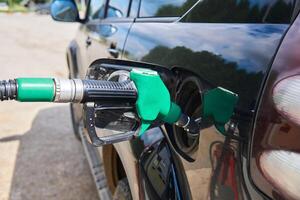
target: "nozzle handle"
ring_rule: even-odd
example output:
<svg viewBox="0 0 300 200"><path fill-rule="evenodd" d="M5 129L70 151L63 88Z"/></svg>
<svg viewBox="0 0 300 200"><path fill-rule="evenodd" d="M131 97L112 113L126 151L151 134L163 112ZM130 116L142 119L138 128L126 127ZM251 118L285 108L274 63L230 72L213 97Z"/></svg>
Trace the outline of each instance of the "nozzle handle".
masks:
<svg viewBox="0 0 300 200"><path fill-rule="evenodd" d="M132 103L136 102L137 96L137 91L133 82L129 80L128 81L120 82L107 81L95 80L83 80L83 87L84 89L83 98L81 102L95 102L100 100L103 102L108 101L106 102L123 103L121 102L128 103Z"/></svg>

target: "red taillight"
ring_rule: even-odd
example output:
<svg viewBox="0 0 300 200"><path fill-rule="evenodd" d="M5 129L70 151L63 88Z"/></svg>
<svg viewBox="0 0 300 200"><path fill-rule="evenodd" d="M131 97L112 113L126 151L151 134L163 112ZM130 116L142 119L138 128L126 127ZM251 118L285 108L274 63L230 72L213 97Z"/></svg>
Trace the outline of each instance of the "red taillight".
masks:
<svg viewBox="0 0 300 200"><path fill-rule="evenodd" d="M260 101L256 116L254 129L251 140L250 164L249 165L251 178L256 187L262 192L273 199L300 199L300 191L299 187L300 183L300 52L299 48L300 40L300 17L297 18L285 36L277 53L268 75Z"/></svg>
<svg viewBox="0 0 300 200"><path fill-rule="evenodd" d="M294 75L296 76L291 76L280 81L276 84L273 90L273 100L276 110L282 115L293 122L299 125L300 125L300 75Z"/></svg>
<svg viewBox="0 0 300 200"><path fill-rule="evenodd" d="M266 179L284 198L293 199L300 199L300 192L299 188L300 182L300 154L292 151L297 150L297 146L300 147L300 142L296 146L294 141L290 140L296 140L300 137L296 135L300 133L300 75L293 75L276 81L272 90L271 97L271 101L267 101L262 109L263 110L268 107L269 111L264 111L264 118L270 120L265 122L260 122L263 124L268 122L263 137L265 149L259 155L258 161L262 174ZM272 106L276 111L272 112ZM289 125L292 121L293 126ZM271 105L266 104L269 102Z"/></svg>

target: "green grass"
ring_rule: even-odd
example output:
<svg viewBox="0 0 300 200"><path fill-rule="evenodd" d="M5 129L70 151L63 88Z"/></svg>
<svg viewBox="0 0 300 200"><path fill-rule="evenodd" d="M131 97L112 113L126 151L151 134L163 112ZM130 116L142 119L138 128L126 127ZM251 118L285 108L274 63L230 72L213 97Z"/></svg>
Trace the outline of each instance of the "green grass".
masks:
<svg viewBox="0 0 300 200"><path fill-rule="evenodd" d="M9 9L11 13L12 12L26 12L29 10L23 6L16 4L15 4Z"/></svg>
<svg viewBox="0 0 300 200"><path fill-rule="evenodd" d="M0 0L0 2L4 2L8 5L8 9L6 10L0 10L0 12L26 12L29 10L23 6L22 7L19 3L23 0Z"/></svg>
<svg viewBox="0 0 300 200"><path fill-rule="evenodd" d="M12 4L14 5L10 6L8 10L0 10L0 12L10 13L17 12L21 12L23 13L28 12L28 9L22 6L17 4Z"/></svg>

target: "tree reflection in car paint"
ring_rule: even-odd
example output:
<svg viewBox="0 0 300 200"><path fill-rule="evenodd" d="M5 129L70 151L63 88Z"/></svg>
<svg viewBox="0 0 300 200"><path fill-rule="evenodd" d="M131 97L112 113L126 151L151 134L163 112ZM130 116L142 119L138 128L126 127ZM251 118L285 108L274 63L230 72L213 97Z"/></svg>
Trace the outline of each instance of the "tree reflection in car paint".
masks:
<svg viewBox="0 0 300 200"><path fill-rule="evenodd" d="M238 132L241 137L248 137L253 119L253 111L255 108L260 88L262 82L282 37L288 28L288 24L217 24L176 22L178 23L165 23L162 27L161 23L137 23L132 26L131 31L124 49L124 58L153 63L172 69L177 69L189 71L199 78L204 87L203 91L219 86L223 87L239 94L240 99L238 109L240 116L236 116L238 123ZM193 153L196 159L195 163L187 163L183 161L183 166L178 168L178 176L182 175L187 177L193 198L198 199L210 198L217 199L219 194L223 192L230 194L237 199L237 194L236 189L240 193L241 188L234 186L236 182L240 183L242 179L240 171L235 171L241 168L237 151L246 145L242 143L232 150L236 153L233 154L229 151L221 150L227 155L219 165L219 170L216 170L211 166L208 151L210 145L215 141L220 141L225 149L231 149L231 144L235 141L230 140L230 145L224 145L226 139L218 133L212 126L209 126L202 131L199 139L199 143L197 151ZM177 77L177 81L174 86L180 84L181 79ZM171 132L167 134L171 136L177 133ZM230 172L228 176L224 176L225 172ZM181 188L181 192L187 189ZM214 166L218 163L214 161ZM213 185L212 180L216 180Z"/></svg>

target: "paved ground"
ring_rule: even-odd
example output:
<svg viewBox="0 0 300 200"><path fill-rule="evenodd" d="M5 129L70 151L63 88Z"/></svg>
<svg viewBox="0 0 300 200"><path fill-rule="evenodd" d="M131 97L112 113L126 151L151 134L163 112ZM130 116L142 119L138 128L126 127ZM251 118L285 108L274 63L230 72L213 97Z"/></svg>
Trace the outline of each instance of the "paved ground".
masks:
<svg viewBox="0 0 300 200"><path fill-rule="evenodd" d="M97 199L95 189L81 145L75 138L72 133L69 109L67 105L57 105L45 103L36 103L0 102L0 200L9 199L15 200L22 199ZM65 50L70 39L75 36L75 31L78 25L53 22L49 16L38 16L31 14L18 14L10 15L0 14L0 79L5 79L23 76L44 76L67 77L67 68L65 60Z"/></svg>

